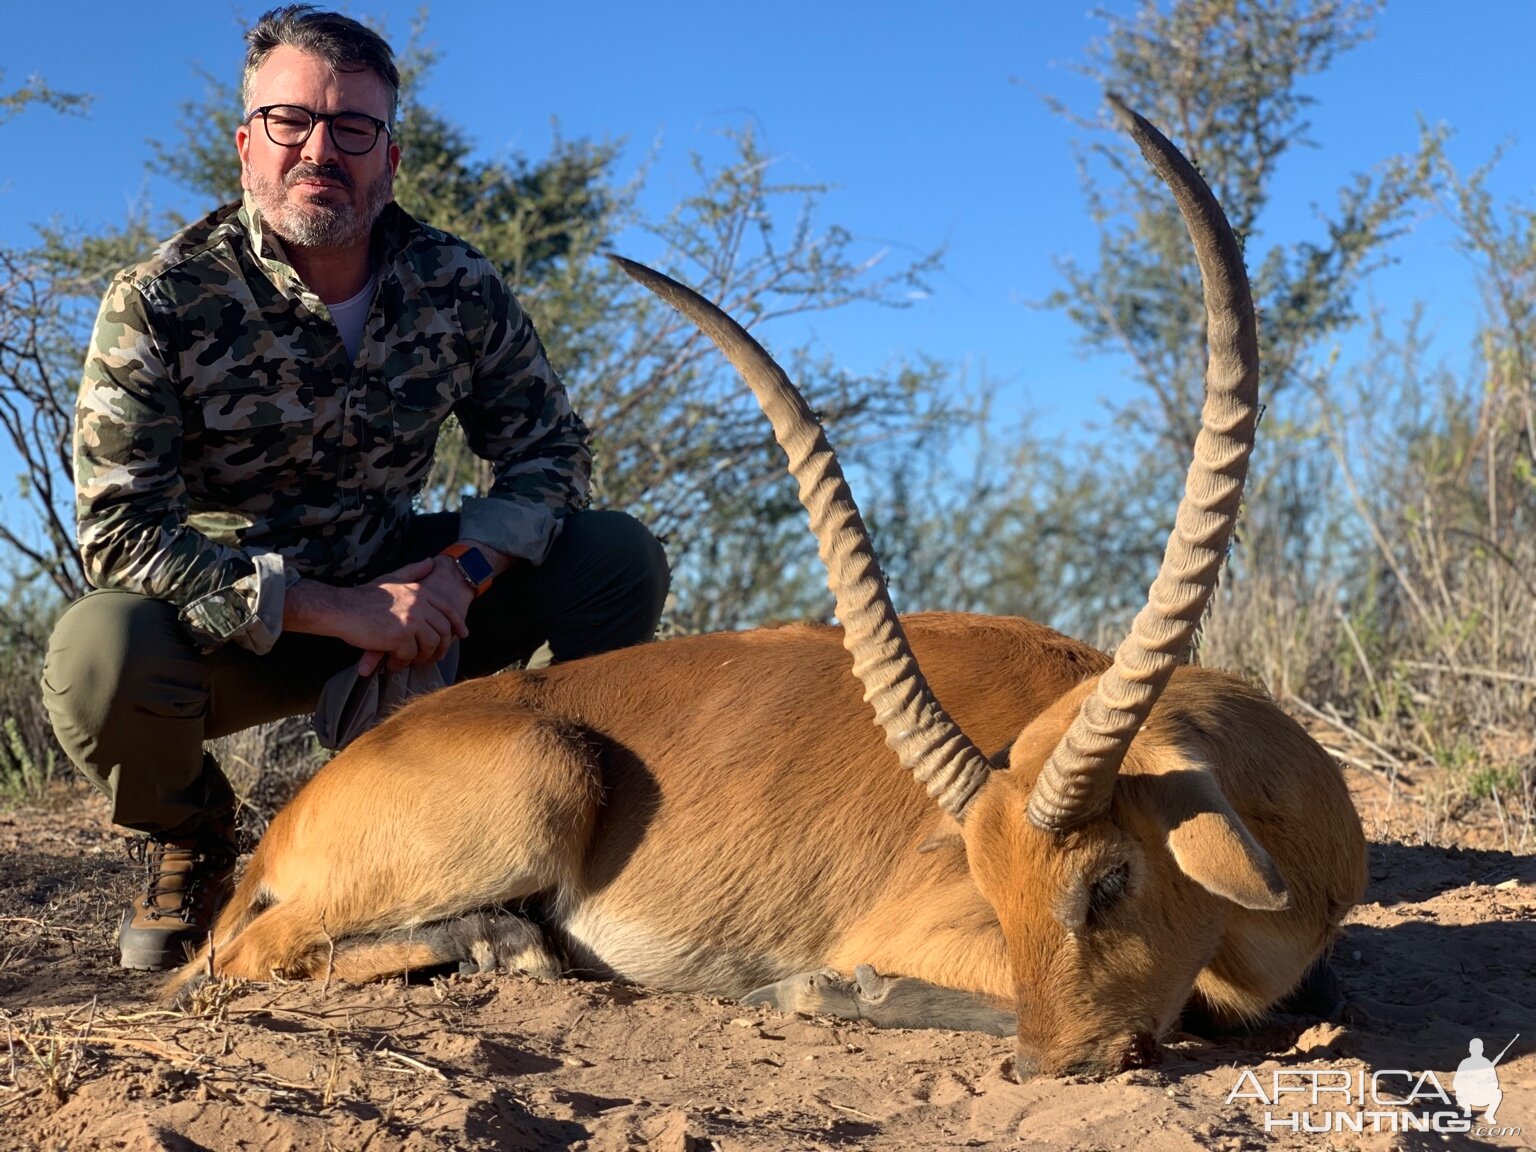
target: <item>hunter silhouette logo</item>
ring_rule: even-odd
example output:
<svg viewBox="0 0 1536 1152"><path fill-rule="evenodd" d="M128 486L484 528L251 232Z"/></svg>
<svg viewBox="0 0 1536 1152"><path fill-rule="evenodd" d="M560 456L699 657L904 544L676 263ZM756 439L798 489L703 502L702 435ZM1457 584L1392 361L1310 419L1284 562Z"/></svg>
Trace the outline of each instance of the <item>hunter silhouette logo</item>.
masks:
<svg viewBox="0 0 1536 1152"><path fill-rule="evenodd" d="M1518 1032L1491 1062L1483 1056L1484 1045L1480 1038L1473 1038L1469 1044L1469 1054L1458 1066L1453 1082L1456 1102L1469 1118L1474 1110L1486 1109L1484 1120L1489 1125L1496 1124L1496 1114L1503 1098L1498 1079L1497 1066L1519 1035Z"/></svg>

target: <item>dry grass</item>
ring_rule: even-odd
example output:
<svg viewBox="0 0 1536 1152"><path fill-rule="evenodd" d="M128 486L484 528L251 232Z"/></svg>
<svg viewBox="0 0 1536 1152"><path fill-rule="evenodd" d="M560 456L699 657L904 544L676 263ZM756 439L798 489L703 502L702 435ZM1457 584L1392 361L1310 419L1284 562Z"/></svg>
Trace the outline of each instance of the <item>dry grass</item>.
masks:
<svg viewBox="0 0 1536 1152"><path fill-rule="evenodd" d="M1451 843L1456 825L1470 819L1493 820L1501 848L1522 854L1536 850L1536 727L1536 580L1510 577L1511 564L1536 573L1536 538L1512 535L1492 549L1483 538L1452 527L1450 515L1436 516L1429 483L1418 501L1420 520L1407 519L1393 546L1383 536L1380 546L1391 555L1390 595L1301 575L1279 566L1243 574L1223 587L1203 633L1201 662L1233 670L1262 685L1343 763L1381 776L1391 788L1410 787L1422 807L1424 843Z"/></svg>
<svg viewBox="0 0 1536 1152"><path fill-rule="evenodd" d="M309 715L302 715L258 726L209 743L209 747L229 779L241 807L240 819L244 836L250 844L258 839L272 817L332 755L319 745L313 734Z"/></svg>

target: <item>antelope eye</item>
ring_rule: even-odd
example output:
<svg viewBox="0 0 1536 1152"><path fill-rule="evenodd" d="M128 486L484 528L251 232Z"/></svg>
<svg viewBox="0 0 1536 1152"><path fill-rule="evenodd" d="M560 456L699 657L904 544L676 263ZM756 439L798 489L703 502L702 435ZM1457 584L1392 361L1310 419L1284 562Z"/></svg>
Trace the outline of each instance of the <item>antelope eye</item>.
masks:
<svg viewBox="0 0 1536 1152"><path fill-rule="evenodd" d="M1129 885L1130 865L1123 861L1106 872L1097 877L1091 885L1089 896L1088 919L1091 923L1102 919L1118 904L1125 894Z"/></svg>

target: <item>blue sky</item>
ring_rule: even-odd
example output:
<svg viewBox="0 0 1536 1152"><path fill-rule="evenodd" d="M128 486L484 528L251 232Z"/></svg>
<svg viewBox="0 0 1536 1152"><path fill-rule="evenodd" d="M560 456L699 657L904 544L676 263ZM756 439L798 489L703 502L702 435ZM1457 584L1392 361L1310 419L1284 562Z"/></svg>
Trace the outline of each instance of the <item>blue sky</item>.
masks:
<svg viewBox="0 0 1536 1152"><path fill-rule="evenodd" d="M1124 394L1114 358L1081 359L1071 326L1057 314L1028 307L1060 284L1051 261L1067 254L1091 258L1095 242L1076 179L1071 143L1076 129L1047 112L1039 94L1055 94L1084 115L1100 109L1099 94L1069 67L1104 27L1085 3L825 3L511 4L444 0L428 15L426 39L442 53L424 99L464 126L485 153L543 154L555 119L566 137L624 138L631 170L657 146L647 202L659 209L689 191L688 152L721 153L720 133L749 121L760 131L781 179L835 184L821 218L850 228L866 252L949 250L932 296L899 313L859 307L813 320L810 335L854 370L876 370L897 352L925 352L995 381L1005 410L1034 410L1046 431L1072 431L1100 418L1103 398ZM83 118L34 111L0 128L0 243L25 242L29 222L49 218L89 228L116 222L134 203L192 213L204 209L148 169L151 139L175 140L180 105L199 94L198 66L234 77L242 56L241 32L265 3L125 5L79 0L60 6L12 2L7 8L0 58L7 88L36 72L60 89L92 93L95 107ZM1415 145L1420 116L1454 128L1452 154L1464 168L1484 161L1501 142L1508 147L1495 187L1530 201L1536 181L1536 147L1525 124L1536 101L1530 46L1536 43L1536 2L1401 0L1379 18L1376 36L1304 86L1320 102L1311 112L1317 148L1293 152L1284 161L1266 240L1316 236L1313 208L1330 205L1347 178ZM1370 293L1391 315L1404 316L1415 299L1427 301L1446 361L1465 368L1478 309L1469 270L1443 225L1429 220L1398 247L1399 263L1375 276ZM418 4L391 0L344 8L381 21L398 48L407 38Z"/></svg>

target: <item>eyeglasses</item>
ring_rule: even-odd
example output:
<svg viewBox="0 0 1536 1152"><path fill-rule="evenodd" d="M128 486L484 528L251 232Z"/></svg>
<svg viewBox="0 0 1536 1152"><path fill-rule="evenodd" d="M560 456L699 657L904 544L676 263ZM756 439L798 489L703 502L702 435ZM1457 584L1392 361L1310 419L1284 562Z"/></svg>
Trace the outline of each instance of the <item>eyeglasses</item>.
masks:
<svg viewBox="0 0 1536 1152"><path fill-rule="evenodd" d="M374 148L381 132L389 135L388 123L363 113L350 111L331 114L318 113L297 105L271 105L253 109L246 118L247 123L258 117L262 117L267 135L273 143L283 147L301 146L308 140L317 122L328 122L331 140L339 151L352 155L365 155Z"/></svg>

